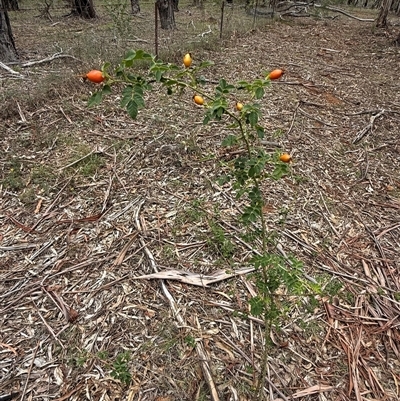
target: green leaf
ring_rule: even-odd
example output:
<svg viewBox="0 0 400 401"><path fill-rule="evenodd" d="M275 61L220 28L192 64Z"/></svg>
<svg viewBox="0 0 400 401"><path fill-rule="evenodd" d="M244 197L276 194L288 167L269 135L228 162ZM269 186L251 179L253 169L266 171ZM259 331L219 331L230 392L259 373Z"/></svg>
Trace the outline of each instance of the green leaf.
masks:
<svg viewBox="0 0 400 401"><path fill-rule="evenodd" d="M140 49L138 51L137 49L134 59L135 60L152 59L153 57L152 55Z"/></svg>
<svg viewBox="0 0 400 401"><path fill-rule="evenodd" d="M138 107L139 108L143 108L145 105L143 96L139 93L135 93L133 97L133 102L134 100Z"/></svg>
<svg viewBox="0 0 400 401"><path fill-rule="evenodd" d="M155 71L155 77L158 83L159 82L160 82L162 78L163 72L163 71L158 69L158 70Z"/></svg>
<svg viewBox="0 0 400 401"><path fill-rule="evenodd" d="M289 173L289 168L287 164L285 163L279 163L277 164L276 164L271 176L274 180L278 180Z"/></svg>
<svg viewBox="0 0 400 401"><path fill-rule="evenodd" d="M259 158L254 158L250 160L250 164L251 166L248 173L249 177L253 178L254 177L258 177L263 170L265 166L265 161L263 157L257 157Z"/></svg>
<svg viewBox="0 0 400 401"><path fill-rule="evenodd" d="M246 81L241 81L237 82L237 89L239 90L243 89L247 89L247 91L249 87L249 83Z"/></svg>
<svg viewBox="0 0 400 401"><path fill-rule="evenodd" d="M253 264L256 269L262 268L266 267L270 265L270 259L269 255L256 255L251 258L250 263Z"/></svg>
<svg viewBox="0 0 400 401"><path fill-rule="evenodd" d="M203 120L203 125L207 125L211 120L212 118L210 112L207 112Z"/></svg>
<svg viewBox="0 0 400 401"><path fill-rule="evenodd" d="M104 95L108 95L112 93L110 85L107 84L103 86L102 90L102 94Z"/></svg>
<svg viewBox="0 0 400 401"><path fill-rule="evenodd" d="M134 92L141 95L142 97L144 92L143 89L143 88L141 84L136 84L133 88Z"/></svg>
<svg viewBox="0 0 400 401"><path fill-rule="evenodd" d="M132 50L129 50L126 54L124 60L133 60L136 54L136 51Z"/></svg>
<svg viewBox="0 0 400 401"><path fill-rule="evenodd" d="M249 206L245 208L243 214L242 213L241 220L245 223L251 223L256 222L260 215L260 211L257 207Z"/></svg>
<svg viewBox="0 0 400 401"><path fill-rule="evenodd" d="M217 181L220 186L221 186L227 183L231 180L231 177L227 175L223 175L219 177Z"/></svg>
<svg viewBox="0 0 400 401"><path fill-rule="evenodd" d="M226 147L231 146L233 146L237 144L238 143L238 139L237 136L233 135L228 135L228 136L224 138L222 142L222 146Z"/></svg>
<svg viewBox="0 0 400 401"><path fill-rule="evenodd" d="M135 75L131 73L126 73L125 76L128 81L133 82L137 81L138 77Z"/></svg>
<svg viewBox="0 0 400 401"><path fill-rule="evenodd" d="M255 127L258 138L263 139L265 135L265 131L263 127L258 125Z"/></svg>
<svg viewBox="0 0 400 401"><path fill-rule="evenodd" d="M255 127L257 125L258 119L258 114L257 112L253 110L254 111L249 112L246 117L246 122L249 124L253 127Z"/></svg>
<svg viewBox="0 0 400 401"><path fill-rule="evenodd" d="M213 113L214 117L216 120L220 120L226 109L225 107L221 106L217 108L215 108Z"/></svg>
<svg viewBox="0 0 400 401"><path fill-rule="evenodd" d="M163 83L164 86L170 86L177 85L179 82L177 80L173 79L166 79Z"/></svg>
<svg viewBox="0 0 400 401"><path fill-rule="evenodd" d="M254 296L256 297L252 297L249 301L250 307L250 311L253 316L259 316L263 313L264 309L264 303L261 297L259 296Z"/></svg>
<svg viewBox="0 0 400 401"><path fill-rule="evenodd" d="M264 95L264 89L261 87L257 87L255 91L255 95L256 99L261 99Z"/></svg>
<svg viewBox="0 0 400 401"><path fill-rule="evenodd" d="M211 66L215 65L214 64L213 62L207 61L202 61L199 66L198 68L205 68Z"/></svg>
<svg viewBox="0 0 400 401"><path fill-rule="evenodd" d="M123 69L127 68L132 67L133 63L133 59L124 59L122 62L123 65Z"/></svg>
<svg viewBox="0 0 400 401"><path fill-rule="evenodd" d="M88 100L88 107L91 107L99 104L102 100L102 95L103 95L101 90L99 90L91 95L91 96Z"/></svg>
<svg viewBox="0 0 400 401"><path fill-rule="evenodd" d="M102 72L107 72L111 65L111 63L107 62L103 64L102 69L101 67Z"/></svg>
<svg viewBox="0 0 400 401"><path fill-rule="evenodd" d="M126 108L128 113L132 119L136 119L138 112L138 107L137 103L133 100L130 100L127 105Z"/></svg>
<svg viewBox="0 0 400 401"><path fill-rule="evenodd" d="M196 83L202 86L204 86L206 84L206 80L204 76L200 76L196 78Z"/></svg>
<svg viewBox="0 0 400 401"><path fill-rule="evenodd" d="M220 93L226 94L235 89L235 86L228 84L227 84L226 80L222 78L221 80L220 78L219 84L216 88L216 91Z"/></svg>
<svg viewBox="0 0 400 401"><path fill-rule="evenodd" d="M123 89L121 103L121 107L126 107L129 102L132 98L133 90L133 86L129 85Z"/></svg>

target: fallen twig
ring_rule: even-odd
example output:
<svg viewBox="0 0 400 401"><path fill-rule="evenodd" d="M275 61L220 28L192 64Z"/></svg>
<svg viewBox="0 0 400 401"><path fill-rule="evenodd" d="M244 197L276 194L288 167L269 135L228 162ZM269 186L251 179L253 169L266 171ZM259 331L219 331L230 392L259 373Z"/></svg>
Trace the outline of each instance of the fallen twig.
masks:
<svg viewBox="0 0 400 401"><path fill-rule="evenodd" d="M296 108L301 112L301 113L307 117L315 120L319 122L324 125L331 127L337 127L337 125L326 122L317 117L313 116L310 114L306 112L299 107Z"/></svg>
<svg viewBox="0 0 400 401"><path fill-rule="evenodd" d="M22 394L20 400L22 401L24 400L28 385L33 366L35 361L36 355L40 345L40 342L38 342L35 349L32 357L32 361L28 369L27 376L24 386Z"/></svg>
<svg viewBox="0 0 400 401"><path fill-rule="evenodd" d="M375 119L379 117L384 114L385 110L383 109L378 113L376 114L371 116L369 124L358 132L354 138L352 142L354 144L358 143L362 139L366 136L369 131L372 131L373 126Z"/></svg>
<svg viewBox="0 0 400 401"><path fill-rule="evenodd" d="M199 36L203 37L207 34L212 33L212 31L210 25L208 27L208 31L202 32L203 33L196 35Z"/></svg>
<svg viewBox="0 0 400 401"><path fill-rule="evenodd" d="M50 62L57 59L64 58L71 58L75 60L80 61L80 60L73 56L65 54L60 53L56 53L52 55L40 60L27 62L20 65L20 66L24 68L34 66L32 65L36 65Z"/></svg>

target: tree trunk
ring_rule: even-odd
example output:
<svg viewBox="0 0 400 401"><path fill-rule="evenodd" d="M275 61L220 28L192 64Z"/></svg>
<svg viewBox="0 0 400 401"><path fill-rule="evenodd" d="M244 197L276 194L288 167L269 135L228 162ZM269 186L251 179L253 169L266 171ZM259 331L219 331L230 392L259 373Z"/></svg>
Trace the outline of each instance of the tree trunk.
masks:
<svg viewBox="0 0 400 401"><path fill-rule="evenodd" d="M19 7L18 0L4 0L5 5L5 9L9 11L14 11L19 10Z"/></svg>
<svg viewBox="0 0 400 401"><path fill-rule="evenodd" d="M139 0L131 0L131 6L132 14L134 14L135 15L140 13L140 9Z"/></svg>
<svg viewBox="0 0 400 401"><path fill-rule="evenodd" d="M73 5L72 14L77 15L82 18L89 19L96 18L96 16L93 4L93 0L73 0Z"/></svg>
<svg viewBox="0 0 400 401"><path fill-rule="evenodd" d="M376 27L381 28L386 27L387 25L387 19L388 13L391 7L392 1L394 0L382 0L382 3L379 15L376 22Z"/></svg>
<svg viewBox="0 0 400 401"><path fill-rule="evenodd" d="M161 29L174 29L176 28L174 15L174 9L173 0L156 0L156 3L158 11L160 18L161 25Z"/></svg>
<svg viewBox="0 0 400 401"><path fill-rule="evenodd" d="M0 0L0 61L7 62L11 61L15 61L18 57L12 33L11 26L8 15L4 0Z"/></svg>

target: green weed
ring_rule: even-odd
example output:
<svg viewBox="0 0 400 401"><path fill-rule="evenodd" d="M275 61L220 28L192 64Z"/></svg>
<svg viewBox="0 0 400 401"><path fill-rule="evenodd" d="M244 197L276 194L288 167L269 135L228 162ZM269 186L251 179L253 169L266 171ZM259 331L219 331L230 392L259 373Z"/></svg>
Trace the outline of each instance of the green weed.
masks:
<svg viewBox="0 0 400 401"><path fill-rule="evenodd" d="M118 354L115 360L112 365L111 376L115 379L119 380L123 383L127 385L129 385L132 379L132 376L129 370L130 354L129 352L124 352L119 354Z"/></svg>

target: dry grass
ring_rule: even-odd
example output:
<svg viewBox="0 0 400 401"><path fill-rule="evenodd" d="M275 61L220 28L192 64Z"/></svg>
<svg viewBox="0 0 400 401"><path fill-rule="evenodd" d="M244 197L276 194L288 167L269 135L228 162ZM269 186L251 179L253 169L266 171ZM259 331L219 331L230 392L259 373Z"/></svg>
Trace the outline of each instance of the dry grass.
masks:
<svg viewBox="0 0 400 401"><path fill-rule="evenodd" d="M202 110L192 104L190 92L174 99L152 92L137 121L131 121L117 106L116 94L97 107L87 110L86 101L93 86L76 76L108 60L115 62L129 45L152 51L151 5L144 5L142 16L135 18L128 37L145 42L131 42L118 36L118 29L99 7L100 20L89 22L63 18L64 9L54 13L52 21L32 18L36 11L10 14L22 60L40 59L61 50L73 57L27 68L12 66L24 76L16 78L1 70L1 135L0 240L0 395L18 392L21 397L48 400L211 400L201 364L207 359L221 400L251 400L263 345L263 325L258 319L247 316L249 299L254 288L251 276L238 276L204 289L173 281L133 280L137 276L151 273L152 260L160 270L171 268L209 275L217 270L246 267L253 250L244 243L236 219L241 206L230 189L216 185L224 161L232 156L219 145L228 131L222 124L202 125ZM260 77L260 73L279 66L286 69L284 80L272 85L263 102L263 122L271 140L294 156L291 176L265 186L268 226L278 240L279 250L304 262L306 275L323 284L325 294L316 301L293 299L287 303L287 317L273 333L275 346L271 351L266 392L271 399L334 400L394 400L400 397L399 329L400 297L399 267L400 151L400 52L381 31L341 16L335 20L304 18L270 23L257 20L258 28L250 32L252 20L236 8L229 18L231 27L222 43L218 42L216 9L198 10L183 3L177 18L179 31L161 34L160 55L175 62L189 49L197 60L207 59L216 62L206 77L213 81L223 77L230 81ZM383 111L359 142L352 141L369 124L371 116ZM245 23L236 32L231 28L239 15ZM211 24L213 35L199 36ZM162 286L172 295L175 313ZM195 344L200 344L205 355L197 354Z"/></svg>

